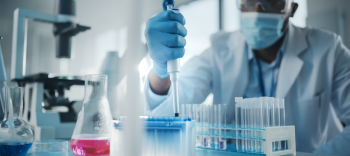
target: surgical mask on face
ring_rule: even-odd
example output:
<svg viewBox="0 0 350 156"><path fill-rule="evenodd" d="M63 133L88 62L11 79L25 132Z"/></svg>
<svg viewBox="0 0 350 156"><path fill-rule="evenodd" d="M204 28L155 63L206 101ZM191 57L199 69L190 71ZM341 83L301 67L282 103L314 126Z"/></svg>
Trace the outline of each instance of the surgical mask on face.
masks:
<svg viewBox="0 0 350 156"><path fill-rule="evenodd" d="M245 37L246 41L252 48L257 50L264 49L272 45L279 39L283 36L284 33L282 32L285 16L284 14L270 13L246 12L242 12L241 15L241 31Z"/></svg>

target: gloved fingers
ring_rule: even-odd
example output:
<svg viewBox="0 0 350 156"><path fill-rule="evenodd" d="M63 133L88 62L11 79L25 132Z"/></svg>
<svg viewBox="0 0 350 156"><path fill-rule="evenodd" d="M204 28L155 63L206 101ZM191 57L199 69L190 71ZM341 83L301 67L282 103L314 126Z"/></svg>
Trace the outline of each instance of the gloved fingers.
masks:
<svg viewBox="0 0 350 156"><path fill-rule="evenodd" d="M149 26L146 31L150 30L151 29L166 33L175 34L176 34L180 35L184 37L187 36L187 29L180 23L176 21L161 21Z"/></svg>
<svg viewBox="0 0 350 156"><path fill-rule="evenodd" d="M152 49L157 49L157 52L151 52L149 53L152 60L159 63L165 63L169 60L178 59L176 58L181 58L183 57L185 53L185 49L182 47L174 48L170 48L163 45L155 45L151 43L151 44L147 45Z"/></svg>
<svg viewBox="0 0 350 156"><path fill-rule="evenodd" d="M186 23L186 21L184 17L181 13L174 13L173 11L169 10L165 11L164 11L160 13L154 17L153 18L164 20L171 21L176 21L182 24L183 25L187 24Z"/></svg>
<svg viewBox="0 0 350 156"><path fill-rule="evenodd" d="M175 34L171 34L157 31L153 33L153 35L158 37L154 38L154 42L157 42L165 46L170 48L185 47L186 43L186 41L184 37L180 35Z"/></svg>
<svg viewBox="0 0 350 156"><path fill-rule="evenodd" d="M168 57L169 59L167 60L171 60L181 58L183 57L185 53L185 49L183 48L169 48L169 52L165 55L168 55L167 59Z"/></svg>

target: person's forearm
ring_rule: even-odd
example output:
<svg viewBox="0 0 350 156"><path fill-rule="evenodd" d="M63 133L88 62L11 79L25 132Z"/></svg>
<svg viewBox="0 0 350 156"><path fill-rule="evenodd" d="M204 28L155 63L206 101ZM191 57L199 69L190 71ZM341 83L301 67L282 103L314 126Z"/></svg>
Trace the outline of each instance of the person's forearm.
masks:
<svg viewBox="0 0 350 156"><path fill-rule="evenodd" d="M149 78L151 90L156 94L161 95L165 95L167 94L170 87L171 82L169 77L163 79L161 78L157 75L151 70L149 74Z"/></svg>

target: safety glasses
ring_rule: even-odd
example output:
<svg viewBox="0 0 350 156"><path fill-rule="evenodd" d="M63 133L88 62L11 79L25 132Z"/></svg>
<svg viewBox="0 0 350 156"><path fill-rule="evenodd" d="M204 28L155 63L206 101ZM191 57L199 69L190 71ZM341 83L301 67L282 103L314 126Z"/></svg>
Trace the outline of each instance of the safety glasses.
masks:
<svg viewBox="0 0 350 156"><path fill-rule="evenodd" d="M236 0L239 11L240 10L243 12L260 12L279 13L287 13L289 10L290 9L292 0Z"/></svg>

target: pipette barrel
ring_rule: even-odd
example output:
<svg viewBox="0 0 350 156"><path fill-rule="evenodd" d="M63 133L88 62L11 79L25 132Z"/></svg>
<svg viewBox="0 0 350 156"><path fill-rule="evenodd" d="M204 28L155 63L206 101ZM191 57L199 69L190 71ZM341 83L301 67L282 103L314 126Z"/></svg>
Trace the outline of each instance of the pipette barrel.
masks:
<svg viewBox="0 0 350 156"><path fill-rule="evenodd" d="M173 85L172 89L173 99L173 107L175 115L175 117L179 116L179 106L178 89L178 85L177 81L178 75L177 75L180 71L180 59L177 59L173 60L168 60L167 63L167 68L169 75L170 73L170 78ZM175 13L179 13L179 11L178 9L174 9L174 2L172 1L167 1L163 4L165 4L167 8L167 10L171 10Z"/></svg>

